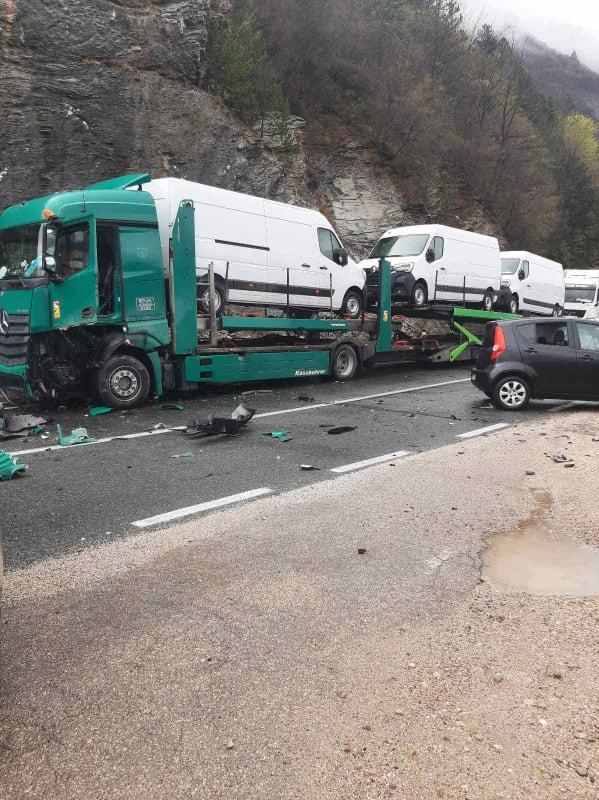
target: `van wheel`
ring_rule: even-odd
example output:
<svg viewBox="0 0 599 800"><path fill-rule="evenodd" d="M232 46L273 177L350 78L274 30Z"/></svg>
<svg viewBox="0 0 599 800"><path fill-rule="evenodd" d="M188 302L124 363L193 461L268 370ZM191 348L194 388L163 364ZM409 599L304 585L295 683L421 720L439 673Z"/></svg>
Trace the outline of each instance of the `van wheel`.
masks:
<svg viewBox="0 0 599 800"><path fill-rule="evenodd" d="M144 402L149 395L151 382L149 373L145 365L135 357L124 354L113 355L97 372L97 390L100 400L111 408L130 408Z"/></svg>
<svg viewBox="0 0 599 800"><path fill-rule="evenodd" d="M352 319L358 319L363 316L364 308L363 298L361 294L355 290L351 290L346 293L343 303L342 310L342 314Z"/></svg>
<svg viewBox="0 0 599 800"><path fill-rule="evenodd" d="M552 312L552 316L554 317L558 317L562 316L562 311L560 306L556 304Z"/></svg>
<svg viewBox="0 0 599 800"><path fill-rule="evenodd" d="M494 300L494 293L492 289L487 289L483 297L482 304L482 309L485 311L490 312L493 310Z"/></svg>
<svg viewBox="0 0 599 800"><path fill-rule="evenodd" d="M509 304L509 311L513 314L517 314L519 310L519 300L517 294L512 294Z"/></svg>
<svg viewBox="0 0 599 800"><path fill-rule="evenodd" d="M226 300L225 295L225 288L219 281L215 281L215 294L216 316L219 317L222 315ZM199 304L202 312L208 315L210 314L210 294L209 287L205 286L201 291L199 298Z"/></svg>
<svg viewBox="0 0 599 800"><path fill-rule="evenodd" d="M519 411L525 409L528 405L531 398L530 389L525 380L515 376L509 376L498 381L494 388L492 399L494 406L500 410L515 411Z"/></svg>
<svg viewBox="0 0 599 800"><path fill-rule="evenodd" d="M358 356L356 351L351 345L343 344L336 348L332 355L331 366L331 374L334 379L338 381L350 381L356 376L359 366Z"/></svg>
<svg viewBox="0 0 599 800"><path fill-rule="evenodd" d="M426 283L423 281L417 281L412 291L411 300L412 306L416 308L421 308L427 305L428 301L428 292Z"/></svg>

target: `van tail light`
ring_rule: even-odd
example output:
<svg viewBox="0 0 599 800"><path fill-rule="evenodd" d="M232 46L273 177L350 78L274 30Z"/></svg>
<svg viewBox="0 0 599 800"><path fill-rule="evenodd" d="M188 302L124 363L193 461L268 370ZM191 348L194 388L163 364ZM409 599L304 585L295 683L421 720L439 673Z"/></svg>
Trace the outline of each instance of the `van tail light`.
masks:
<svg viewBox="0 0 599 800"><path fill-rule="evenodd" d="M494 337L491 356L491 360L494 361L498 359L506 350L506 343L504 331L499 325L496 325L494 333Z"/></svg>

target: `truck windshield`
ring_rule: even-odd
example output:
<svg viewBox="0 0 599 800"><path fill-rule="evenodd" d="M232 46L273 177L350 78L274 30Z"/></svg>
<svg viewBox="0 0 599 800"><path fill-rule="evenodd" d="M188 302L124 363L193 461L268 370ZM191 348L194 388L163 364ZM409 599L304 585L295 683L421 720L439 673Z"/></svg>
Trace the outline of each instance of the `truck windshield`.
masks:
<svg viewBox="0 0 599 800"><path fill-rule="evenodd" d="M509 275L515 274L518 270L520 263L520 259L514 258L507 258L501 260L501 270L502 274Z"/></svg>
<svg viewBox="0 0 599 800"><path fill-rule="evenodd" d="M597 289L592 285L571 285L566 286L565 301L571 303L584 303L588 304L594 302Z"/></svg>
<svg viewBox="0 0 599 800"><path fill-rule="evenodd" d="M0 230L0 273L3 279L18 278L22 279L40 277L44 275L41 264L42 241L43 227L38 223Z"/></svg>
<svg viewBox="0 0 599 800"><path fill-rule="evenodd" d="M408 234L406 235L394 236L381 239L372 251L369 258L376 259L391 257L409 257L421 255L424 250L429 239L429 234Z"/></svg>

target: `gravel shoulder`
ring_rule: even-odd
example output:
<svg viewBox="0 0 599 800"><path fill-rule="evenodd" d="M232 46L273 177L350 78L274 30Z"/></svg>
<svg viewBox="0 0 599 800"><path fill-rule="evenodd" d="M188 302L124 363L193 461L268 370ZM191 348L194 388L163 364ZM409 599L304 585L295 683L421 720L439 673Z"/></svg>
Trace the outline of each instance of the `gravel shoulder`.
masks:
<svg viewBox="0 0 599 800"><path fill-rule="evenodd" d="M537 514L542 492L553 536L599 547L597 486L599 418L583 410L520 425L492 437L469 441L190 521L8 574L5 585L0 723L0 797L69 798L327 798L469 798L473 800L595 798L599 784L598 597L540 597L504 591L482 580L482 556L490 536L512 533ZM546 456L564 450L575 463L567 468Z"/></svg>

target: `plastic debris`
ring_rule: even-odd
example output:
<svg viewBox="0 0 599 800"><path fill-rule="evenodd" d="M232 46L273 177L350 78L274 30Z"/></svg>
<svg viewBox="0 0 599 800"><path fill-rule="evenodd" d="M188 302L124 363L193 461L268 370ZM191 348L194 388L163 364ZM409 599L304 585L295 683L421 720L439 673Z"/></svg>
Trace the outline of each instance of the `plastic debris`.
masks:
<svg viewBox="0 0 599 800"><path fill-rule="evenodd" d="M159 408L166 410L173 410L184 411L184 404L179 401L174 401L172 402L166 402L161 404Z"/></svg>
<svg viewBox="0 0 599 800"><path fill-rule="evenodd" d="M305 471L318 471L321 469L320 468L313 465L302 464L304 465L300 465L300 470Z"/></svg>
<svg viewBox="0 0 599 800"><path fill-rule="evenodd" d="M271 432L266 432L261 435L272 438L277 440L281 442L287 442L292 440L287 431L275 431Z"/></svg>
<svg viewBox="0 0 599 800"><path fill-rule="evenodd" d="M43 430L47 422L46 418L29 415L17 415L13 414L0 418L0 438L6 439L17 438L28 435L30 431L41 428Z"/></svg>
<svg viewBox="0 0 599 800"><path fill-rule="evenodd" d="M63 447L81 444L91 443L96 441L94 438L89 436L87 430L84 428L75 428L69 435L64 435L60 423L57 426L57 440L60 446Z"/></svg>
<svg viewBox="0 0 599 800"><path fill-rule="evenodd" d="M39 425L27 431L27 438L34 438L40 436L43 438L47 438L46 430L44 425Z"/></svg>
<svg viewBox="0 0 599 800"><path fill-rule="evenodd" d="M340 435L352 432L358 429L356 427L348 426L340 426L342 427L337 427L327 430L327 434L332 435Z"/></svg>
<svg viewBox="0 0 599 800"><path fill-rule="evenodd" d="M164 423L160 422L152 426L151 430L153 431L166 429L166 425Z"/></svg>
<svg viewBox="0 0 599 800"><path fill-rule="evenodd" d="M190 451L185 453L173 455L170 457L173 459L189 458L193 457L194 453Z"/></svg>
<svg viewBox="0 0 599 800"><path fill-rule="evenodd" d="M88 410L89 415L93 417L110 413L114 410L107 406L99 406L95 407L90 407Z"/></svg>
<svg viewBox="0 0 599 800"><path fill-rule="evenodd" d="M9 480L14 476L25 472L28 467L24 464L20 464L15 457L4 451L0 450L0 481Z"/></svg>
<svg viewBox="0 0 599 800"><path fill-rule="evenodd" d="M255 415L256 410L248 408L242 403L233 411L230 417L219 417L212 415L205 418L196 418L188 423L184 433L190 437L228 435L233 435L242 431L248 424Z"/></svg>
<svg viewBox="0 0 599 800"><path fill-rule="evenodd" d="M550 458L556 463L566 463L572 460L562 451L558 451L550 455L546 454Z"/></svg>

